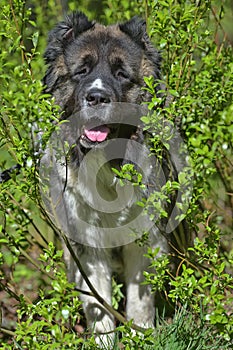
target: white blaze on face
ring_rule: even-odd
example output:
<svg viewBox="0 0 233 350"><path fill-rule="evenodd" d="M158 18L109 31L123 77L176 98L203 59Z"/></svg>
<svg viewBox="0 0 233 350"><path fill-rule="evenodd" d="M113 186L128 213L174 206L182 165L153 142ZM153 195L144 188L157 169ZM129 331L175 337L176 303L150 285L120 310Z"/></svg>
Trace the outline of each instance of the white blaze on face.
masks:
<svg viewBox="0 0 233 350"><path fill-rule="evenodd" d="M95 80L90 87L90 89L94 88L101 89L99 90L103 89L103 85L102 80L98 78L98 79Z"/></svg>

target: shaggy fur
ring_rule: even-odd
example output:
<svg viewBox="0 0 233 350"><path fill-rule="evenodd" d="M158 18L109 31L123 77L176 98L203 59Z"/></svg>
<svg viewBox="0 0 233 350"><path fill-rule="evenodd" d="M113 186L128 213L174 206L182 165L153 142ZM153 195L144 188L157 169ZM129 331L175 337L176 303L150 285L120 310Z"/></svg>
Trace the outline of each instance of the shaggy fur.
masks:
<svg viewBox="0 0 233 350"><path fill-rule="evenodd" d="M116 102L139 104L150 99L147 91L142 89L144 85L144 76L152 76L156 79L160 79L160 55L150 42L144 21L136 17L124 23L108 26L89 21L85 15L79 12L73 14L56 26L49 35L48 44L45 54L45 59L48 68L44 80L47 92L52 94L61 108L61 118L68 118L85 109L108 106ZM101 228L121 227L141 213L135 202L142 197L148 197L155 185L155 165L145 170L149 180L145 189L137 189L135 197L127 205L125 209L112 214L102 212L95 207L95 199L90 185L78 178L80 165L90 151L97 150L108 133L108 139L122 138L137 141L140 145L145 143L146 134L140 126L120 125L113 127L110 121L103 120L102 125L95 128L91 116L86 113L75 131L75 146L72 150L70 163L57 165L57 175L64 187L62 194L66 210L64 215L64 207L56 209L60 221L65 221L72 232L69 236L74 249L90 281L102 297L111 305L111 280L113 273L117 273L124 282L126 290L126 316L128 320L133 319L136 324L143 327L150 327L154 325L155 311L154 299L149 286L140 284L143 280L143 271L147 270L149 262L144 256L148 248L140 246L134 242L118 247L112 242L101 242L100 246L112 247L114 248L99 248L95 246L101 238ZM96 339L99 344L109 344L109 339L113 342L114 335L100 335L114 329L115 323L113 316L92 297L82 294L83 305L89 327L99 334ZM132 151L126 142L124 151L129 157L123 156L112 162L107 162L96 178L96 185L103 198L111 203L117 196L117 186L118 180L111 170L112 166L118 168L128 160ZM66 259L71 280L76 282L78 288L88 291L86 284L69 254L66 251ZM154 225L150 231L149 245L160 248L160 254L168 251L166 239ZM81 225L80 218L92 225L90 230ZM97 151L94 167L103 162ZM145 151L137 155L140 161L148 157ZM57 191L56 184L52 184L51 196ZM93 170L83 170L88 177ZM82 237L85 237L86 243L82 244Z"/></svg>

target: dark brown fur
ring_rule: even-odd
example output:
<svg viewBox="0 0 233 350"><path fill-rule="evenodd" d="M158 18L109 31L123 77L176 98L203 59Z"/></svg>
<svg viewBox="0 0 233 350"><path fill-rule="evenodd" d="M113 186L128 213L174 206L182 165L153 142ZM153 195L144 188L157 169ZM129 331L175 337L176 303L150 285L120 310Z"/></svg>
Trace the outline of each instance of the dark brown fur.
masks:
<svg viewBox="0 0 233 350"><path fill-rule="evenodd" d="M66 112L66 118L75 110L82 108L82 104L79 105L75 99L75 92L78 82L75 78L76 69L86 60L91 59L91 65L97 65L98 60L104 57L105 73L102 68L103 75L109 75L106 66L110 71L114 65L124 64L126 71L130 76L129 82L123 86L121 93L113 98L114 101L123 102L140 103L149 99L148 94L141 89L144 84L144 76L148 76L152 75L156 79L160 79L160 56L158 52L150 43L146 30L145 22L135 17L130 21L123 24L119 24L106 27L100 24L88 21L86 17L80 13L76 13L60 24L50 33L48 46L45 54L45 58L48 68L44 82L46 86L46 91L53 94L57 102Z"/></svg>

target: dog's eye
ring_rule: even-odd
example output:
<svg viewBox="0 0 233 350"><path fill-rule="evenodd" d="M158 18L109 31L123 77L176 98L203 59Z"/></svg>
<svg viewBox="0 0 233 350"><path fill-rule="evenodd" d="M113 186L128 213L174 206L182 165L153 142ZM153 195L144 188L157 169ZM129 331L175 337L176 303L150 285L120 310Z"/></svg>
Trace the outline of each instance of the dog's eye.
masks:
<svg viewBox="0 0 233 350"><path fill-rule="evenodd" d="M130 78L129 76L125 71L121 70L117 70L115 73L115 77L119 80L129 80Z"/></svg>
<svg viewBox="0 0 233 350"><path fill-rule="evenodd" d="M88 67L84 66L86 67L79 68L81 69L76 70L73 76L74 78L78 77L76 78L84 76L87 74L88 74L89 70Z"/></svg>

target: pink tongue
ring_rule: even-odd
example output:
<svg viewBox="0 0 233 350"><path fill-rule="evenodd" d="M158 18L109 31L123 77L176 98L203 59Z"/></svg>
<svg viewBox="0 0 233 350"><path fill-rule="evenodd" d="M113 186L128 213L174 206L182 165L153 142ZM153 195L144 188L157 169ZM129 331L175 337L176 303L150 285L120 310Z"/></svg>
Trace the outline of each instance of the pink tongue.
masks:
<svg viewBox="0 0 233 350"><path fill-rule="evenodd" d="M104 125L96 127L95 127L91 129L85 129L84 132L85 136L90 140L93 142L100 142L104 141L107 137L107 136L110 131L108 127Z"/></svg>

